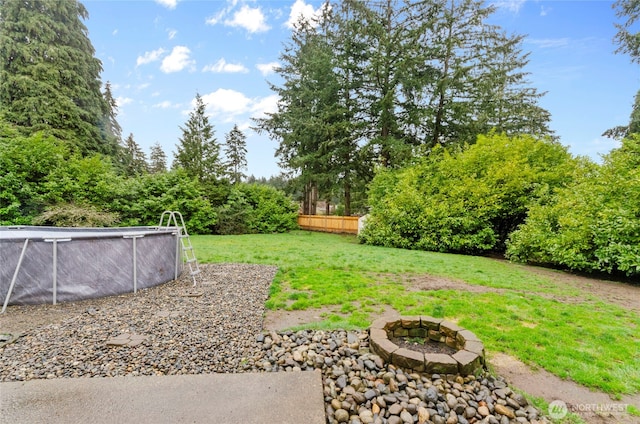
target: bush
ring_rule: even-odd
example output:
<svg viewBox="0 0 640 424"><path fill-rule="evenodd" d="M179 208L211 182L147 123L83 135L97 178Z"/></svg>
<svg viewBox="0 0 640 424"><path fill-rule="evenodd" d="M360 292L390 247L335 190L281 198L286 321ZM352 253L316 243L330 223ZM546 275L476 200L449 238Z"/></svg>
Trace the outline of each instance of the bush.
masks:
<svg viewBox="0 0 640 424"><path fill-rule="evenodd" d="M249 233L248 226L248 217L250 212L250 208L243 192L239 189L232 189L226 203L217 209L218 219L214 232L221 235L244 234Z"/></svg>
<svg viewBox="0 0 640 424"><path fill-rule="evenodd" d="M131 178L126 178L118 174L110 159L99 155L84 157L71 153L65 143L55 138L38 133L27 137L22 136L8 124L0 120L0 225L27 225L33 223L44 223L60 225L111 225L119 215L121 225L157 225L161 214L166 210L176 210L181 212L185 218L188 231L195 233L211 233L216 221L216 214L200 183L191 179L182 170ZM207 188L213 195L226 199L228 189L223 183Z"/></svg>
<svg viewBox="0 0 640 424"><path fill-rule="evenodd" d="M216 213L208 200L204 195L202 185L195 179L190 177L182 170L174 170L170 172L155 174L149 174L127 180L121 187L114 200L110 210L119 213L123 225L158 225L161 214L166 210L177 211L181 212L185 220L185 224L189 233L198 234L211 234L216 223Z"/></svg>
<svg viewBox="0 0 640 424"><path fill-rule="evenodd" d="M103 212L92 206L86 205L65 204L47 207L45 211L35 218L32 223L35 225L47 225L71 227L104 227L113 226L118 220L118 215L114 213Z"/></svg>
<svg viewBox="0 0 640 424"><path fill-rule="evenodd" d="M507 255L511 260L567 267L572 270L594 272L623 273L630 276L640 275L640 135L633 135L623 141L623 145L606 156L602 165L584 165L576 176L574 183L556 193L549 202L534 205L525 224L512 234L508 244Z"/></svg>
<svg viewBox="0 0 640 424"><path fill-rule="evenodd" d="M222 234L265 233L281 233L297 228L297 216L298 206L283 192L270 186L259 184L247 184L241 183L233 188L226 204L217 209L219 218L215 233Z"/></svg>
<svg viewBox="0 0 640 424"><path fill-rule="evenodd" d="M44 184L50 178L50 174L64 165L69 153L63 142L57 139L38 133L28 137L21 136L7 125L0 122L0 225L27 225L31 223L32 219L43 211L47 203L45 198L48 191Z"/></svg>
<svg viewBox="0 0 640 424"><path fill-rule="evenodd" d="M43 186L46 192L43 198L48 205L64 204L89 204L101 210L109 210L121 192L125 181L124 177L119 176L116 169L109 158L99 155L84 157L77 155L71 155L64 163L51 170Z"/></svg>
<svg viewBox="0 0 640 424"><path fill-rule="evenodd" d="M508 235L523 222L531 205L538 199L549 196L554 190L570 181L575 162L565 148L555 141L527 136L508 137L504 135L492 134L479 137L476 144L452 151L436 148L421 162L398 171L384 170L377 174L370 187L371 215L361 236L361 242L394 247L447 252L475 253L491 251L504 251Z"/></svg>

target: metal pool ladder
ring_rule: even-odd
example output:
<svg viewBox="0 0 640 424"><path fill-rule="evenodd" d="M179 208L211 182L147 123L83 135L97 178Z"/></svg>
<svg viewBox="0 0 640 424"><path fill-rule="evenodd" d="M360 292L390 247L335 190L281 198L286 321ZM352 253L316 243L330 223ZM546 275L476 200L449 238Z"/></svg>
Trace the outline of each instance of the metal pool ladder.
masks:
<svg viewBox="0 0 640 424"><path fill-rule="evenodd" d="M188 232L187 232L183 217L181 213L177 211L164 211L161 216L158 228L163 228L161 227L169 228L173 226L178 228L178 236L180 243L184 263L188 264L191 278L192 277L194 288L197 284L195 276L200 273L199 265L192 246ZM165 217L168 217L165 225Z"/></svg>

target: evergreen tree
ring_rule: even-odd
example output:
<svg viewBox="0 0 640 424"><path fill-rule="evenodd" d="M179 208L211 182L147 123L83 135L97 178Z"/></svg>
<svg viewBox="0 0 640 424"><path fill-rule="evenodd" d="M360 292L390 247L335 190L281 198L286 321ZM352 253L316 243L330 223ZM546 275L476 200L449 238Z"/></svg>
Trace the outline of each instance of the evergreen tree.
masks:
<svg viewBox="0 0 640 424"><path fill-rule="evenodd" d="M88 15L86 8L77 0L42 0L34 1L0 0L0 111L8 122L14 124L27 134L42 130L48 131L55 136L66 141L81 153L86 155L97 152L115 156L115 144L107 138L107 133L101 124L108 111L108 106L100 90L101 61L94 57L94 49L88 37L88 31L82 20L87 19Z"/></svg>
<svg viewBox="0 0 640 424"><path fill-rule="evenodd" d="M105 101L106 108L99 127L103 134L105 147L104 153L115 158L122 157L123 152L122 149L122 129L117 120L118 106L111 89L111 84L108 80L102 93Z"/></svg>
<svg viewBox="0 0 640 424"><path fill-rule="evenodd" d="M637 23L640 18L640 2L637 0L618 0L612 5L616 10L616 16L620 18L627 19L621 24L615 24L617 31L614 41L619 45L615 53L620 53L629 54L633 63L640 63L640 33L632 31L632 27Z"/></svg>
<svg viewBox="0 0 640 424"><path fill-rule="evenodd" d="M151 146L151 152L150 152L148 168L150 173L155 174L162 173L167 170L167 157L160 144L157 142Z"/></svg>
<svg viewBox="0 0 640 424"><path fill-rule="evenodd" d="M420 35L417 44L420 48L411 52L419 52L413 62L428 64L424 71L416 70L411 73L424 76L416 86L420 91L413 106L418 109L422 124L423 143L428 148L438 144L449 144L474 143L478 134L485 134L494 129L511 134L529 133L539 136L552 134L548 126L550 114L536 104L542 95L528 85L526 79L527 73L522 71L528 61L521 48L523 37L506 35L500 28L486 22L496 8L477 0L438 0L414 5L411 14L416 17L429 16L428 20L416 19L411 21Z"/></svg>
<svg viewBox="0 0 640 424"><path fill-rule="evenodd" d="M542 94L529 86L522 68L527 65L527 54L522 53L522 37L505 35L497 26L486 23L495 9L478 0L440 0L413 2L394 0L346 0L337 5L324 8L324 15L316 22L301 21L295 28L281 58L278 72L284 83L270 86L280 98L277 112L257 121L257 130L266 132L280 143L276 153L282 167L297 178L304 200L304 213L313 213L314 192L327 201L339 196L345 202L345 213L350 213L351 192L360 192L372 177L375 164L392 168L406 166L421 152L429 153L435 145L474 143L478 135L495 130L511 135L530 133L536 136L550 135L549 113L537 104Z"/></svg>
<svg viewBox="0 0 640 424"><path fill-rule="evenodd" d="M246 156L247 152L246 143L246 137L235 124L233 128L226 136L225 155L227 159L226 165L232 183L235 184L241 182L242 178L246 176L242 171L247 169L247 163Z"/></svg>
<svg viewBox="0 0 640 424"><path fill-rule="evenodd" d="M367 183L373 174L373 163L370 149L361 147L366 144L367 115L368 105L363 101L366 77L363 71L370 55L366 41L360 34L362 29L359 18L366 10L365 5L359 0L346 0L333 8L327 31L327 39L333 54L333 68L335 73L337 94L336 103L339 107L331 129L332 172L335 176L335 190L339 202L344 203L344 215L352 215L352 198L365 197Z"/></svg>
<svg viewBox="0 0 640 424"><path fill-rule="evenodd" d="M335 174L332 168L332 128L336 129L342 110L338 101L338 89L336 76L333 69L331 47L316 25L320 23L326 23L326 15L317 22L311 23L305 20L300 20L293 29L291 41L281 55L282 66L277 71L284 80L282 88L272 85L272 89L278 93L280 98L277 112L270 114L265 118L257 120L257 130L266 132L273 138L279 140L279 146L276 151L281 166L294 174L303 192L303 209L305 214L314 214L317 196L327 196L332 193L335 185Z"/></svg>
<svg viewBox="0 0 640 424"><path fill-rule="evenodd" d="M146 155L134 139L133 135L131 132L124 142L122 153L123 160L122 161L126 175L131 176L138 176L148 172L148 168L147 164Z"/></svg>
<svg viewBox="0 0 640 424"><path fill-rule="evenodd" d="M195 177L202 182L220 177L222 175L223 167L220 157L220 147L215 137L214 129L205 113L205 105L201 96L197 93L195 98L196 104L194 110L189 114L189 118L184 127L179 127L182 131L182 136L179 140L180 144L176 146L175 159L173 165L174 168L183 168L189 176Z"/></svg>
<svg viewBox="0 0 640 424"><path fill-rule="evenodd" d="M469 105L472 111L473 124L468 124L470 131L468 142L473 143L478 134L486 134L493 130L512 136L520 134L543 135L552 136L553 132L549 127L550 113L538 105L538 100L545 94L538 92L535 88L528 86L527 75L523 70L528 63L528 54L523 54L521 47L524 36L508 36L497 31L492 33L492 37L484 37L489 46L483 48L487 53L475 68L480 71L477 79L473 82L472 101Z"/></svg>
<svg viewBox="0 0 640 424"><path fill-rule="evenodd" d="M353 18L360 25L360 31L355 35L366 47L364 66L360 71L364 74L364 89L361 93L363 102L367 105L366 112L369 124L367 135L370 146L376 154L379 163L385 167L400 166L410 155L410 151L407 147L411 142L405 129L405 119L408 115L406 110L407 104L402 101L403 81L410 83L413 79L412 73L406 68L407 61L412 55L411 50L416 48L415 42L409 41L414 37L407 22L408 12L406 6L402 6L398 0L365 1L365 7L354 6Z"/></svg>
<svg viewBox="0 0 640 424"><path fill-rule="evenodd" d="M615 43L619 45L615 53L622 53L630 55L632 63L640 63L640 33L631 29L637 23L640 18L640 1L636 0L619 0L614 3L613 7L617 9L616 12L617 17L627 19L621 24L614 24L618 31L614 39ZM629 124L614 127L605 131L602 135L611 138L619 140L626 138L635 133L640 133L640 89L635 96L634 103L631 114Z"/></svg>
<svg viewBox="0 0 640 424"><path fill-rule="evenodd" d="M122 136L122 129L117 120L118 107L115 99L113 96L111 89L111 83L107 80L103 94L106 104L106 112L103 125L107 136L115 139L117 143L120 143Z"/></svg>

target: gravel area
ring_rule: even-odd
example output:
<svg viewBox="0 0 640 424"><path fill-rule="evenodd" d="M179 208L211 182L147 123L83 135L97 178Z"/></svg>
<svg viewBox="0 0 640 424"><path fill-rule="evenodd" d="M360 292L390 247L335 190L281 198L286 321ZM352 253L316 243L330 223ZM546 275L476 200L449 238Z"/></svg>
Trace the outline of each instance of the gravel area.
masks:
<svg viewBox="0 0 640 424"><path fill-rule="evenodd" d="M265 303L269 287L277 269L269 266L227 264L201 266L200 284L194 289L186 273L179 280L131 294L81 302L81 308L73 307L67 317L54 324L41 326L27 331L26 335L0 350L0 381L28 380L36 378L99 377L130 375L150 375L240 372L251 367L246 361L255 351L255 335L261 331ZM145 336L138 346L108 346L110 339L127 334ZM10 321L13 307L8 309L6 319ZM4 332L3 323L4 317L0 317L0 332Z"/></svg>
<svg viewBox="0 0 640 424"><path fill-rule="evenodd" d="M322 370L327 423L364 423L391 424L414 423L457 424L481 422L496 424L549 422L522 396L513 392L503 380L487 374L476 377L414 374L383 363L379 357L368 352L368 332L339 331L262 332L264 305L276 268L256 265L218 264L201 266L200 284L194 289L187 278L131 294L87 301L62 307L66 314L57 314L54 323L28 327L29 311L33 311L37 321L43 319L38 310L51 311L49 306L10 307L5 316L0 316L0 335L18 321L20 328L28 328L23 336L0 348L0 381L19 381L42 378L60 378L248 372L292 372L316 369Z"/></svg>

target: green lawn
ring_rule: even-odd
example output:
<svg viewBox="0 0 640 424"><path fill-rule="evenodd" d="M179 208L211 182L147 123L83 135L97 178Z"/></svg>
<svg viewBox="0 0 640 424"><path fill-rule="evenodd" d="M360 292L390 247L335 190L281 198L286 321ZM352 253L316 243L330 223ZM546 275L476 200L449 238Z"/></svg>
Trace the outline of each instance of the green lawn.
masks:
<svg viewBox="0 0 640 424"><path fill-rule="evenodd" d="M287 234L227 236L193 236L192 240L197 256L202 263L226 262L270 264L280 267L267 304L267 308L302 309L331 306L337 311L328 315L321 328L366 328L376 314L390 306L406 315L424 314L443 316L474 332L483 340L488 351L509 353L529 365L541 367L557 375L614 395L640 393L640 316L615 305L603 302L573 288L565 287L518 265L486 258L359 245L355 236L347 236L297 231ZM461 280L469 284L500 288L500 292L473 293L450 290L424 291L409 291L404 279L421 274L427 274ZM554 299L554 295L584 299L576 303L564 303Z"/></svg>

